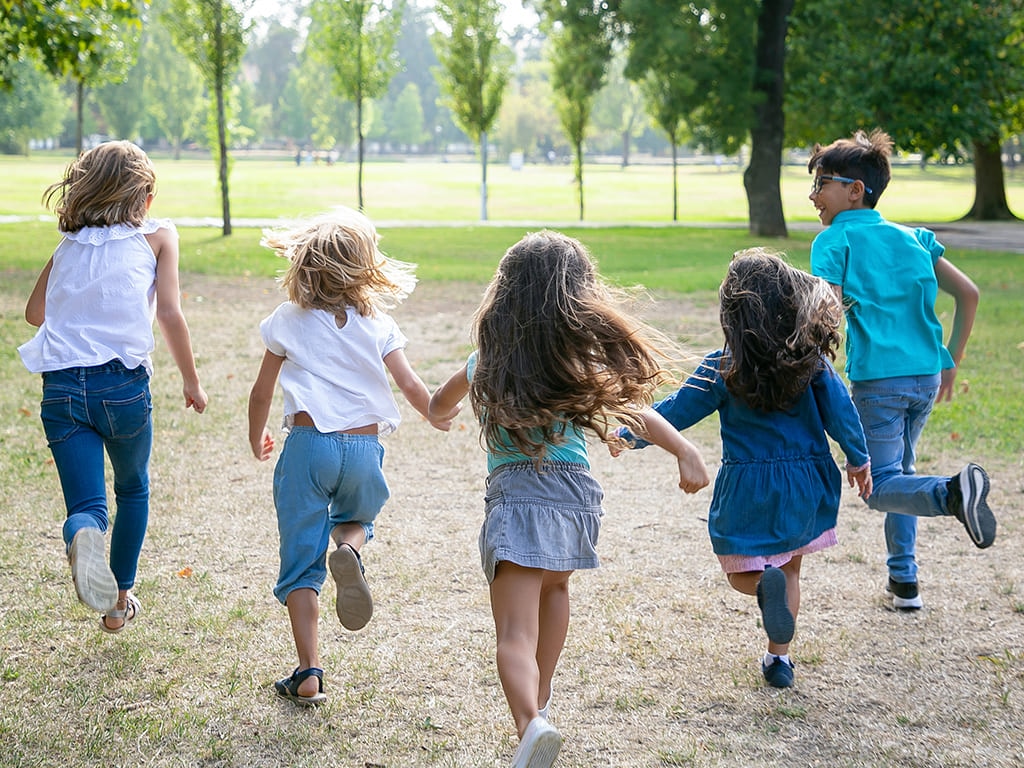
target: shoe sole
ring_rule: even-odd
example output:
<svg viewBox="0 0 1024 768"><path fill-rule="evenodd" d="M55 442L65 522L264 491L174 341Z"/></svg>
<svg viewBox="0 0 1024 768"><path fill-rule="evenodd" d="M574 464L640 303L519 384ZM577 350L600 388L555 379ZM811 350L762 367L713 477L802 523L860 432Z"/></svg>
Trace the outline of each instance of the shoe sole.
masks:
<svg viewBox="0 0 1024 768"><path fill-rule="evenodd" d="M329 556L329 565L332 576L336 584L336 612L343 627L353 631L361 629L369 622L373 613L373 603L371 594L360 567L360 563L354 551L347 544L339 547Z"/></svg>
<svg viewBox="0 0 1024 768"><path fill-rule="evenodd" d="M78 598L82 603L94 610L102 613L116 608L118 589L116 581L106 561L104 535L96 528L83 528L77 532L72 542L69 555L72 577Z"/></svg>
<svg viewBox="0 0 1024 768"><path fill-rule="evenodd" d="M556 729L552 728L537 735L526 754L518 755L519 760L513 762L513 766L524 768L550 768L554 764L563 742L561 735Z"/></svg>
<svg viewBox="0 0 1024 768"><path fill-rule="evenodd" d="M996 520L987 503L987 497L990 485L988 476L982 467L972 463L967 465L960 473L960 488L963 501L963 523L975 545L979 548L987 548L994 542L996 534Z"/></svg>
<svg viewBox="0 0 1024 768"><path fill-rule="evenodd" d="M761 610L763 626L771 642L780 645L788 644L792 639L795 629L795 621L788 607L786 596L786 578L784 572L776 568L767 568L761 578L757 588Z"/></svg>

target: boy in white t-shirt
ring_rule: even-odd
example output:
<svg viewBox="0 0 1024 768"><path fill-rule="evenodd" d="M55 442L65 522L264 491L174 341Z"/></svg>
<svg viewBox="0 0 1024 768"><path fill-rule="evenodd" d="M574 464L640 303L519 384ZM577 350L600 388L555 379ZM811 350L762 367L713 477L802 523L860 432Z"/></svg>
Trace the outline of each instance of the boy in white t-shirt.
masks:
<svg viewBox="0 0 1024 768"><path fill-rule="evenodd" d="M430 393L403 353L407 340L387 312L414 289L413 265L388 258L377 249L379 237L371 221L354 210L342 209L284 231L266 233L261 243L291 261L282 281L289 298L259 325L267 350L249 398L249 441L255 457L262 461L269 459L275 443L266 424L278 379L284 394L284 424L289 433L274 472L274 497L280 537L281 565L275 595L288 609L299 662L292 675L274 684L278 694L304 707L325 701L318 647L319 594L329 566L337 587L336 611L343 626L354 631L366 626L374 609L358 551L373 536L374 521L390 494L382 469L383 449L378 438L395 430L401 420L388 378L388 373L410 404L426 417ZM451 418L431 422L437 429L448 430ZM337 546L327 559L331 539Z"/></svg>

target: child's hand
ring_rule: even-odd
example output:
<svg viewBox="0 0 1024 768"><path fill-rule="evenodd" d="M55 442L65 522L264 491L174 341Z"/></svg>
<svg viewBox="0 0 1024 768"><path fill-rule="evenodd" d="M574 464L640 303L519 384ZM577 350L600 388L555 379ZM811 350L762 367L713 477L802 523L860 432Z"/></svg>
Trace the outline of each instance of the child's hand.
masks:
<svg viewBox="0 0 1024 768"><path fill-rule="evenodd" d="M610 434L606 444L608 448L610 455L615 458L625 451L630 449L630 445L623 436L625 429L622 427L618 427Z"/></svg>
<svg viewBox="0 0 1024 768"><path fill-rule="evenodd" d="M201 385L197 384L193 386L184 386L183 391L184 399L186 408L192 407L198 413L203 413L208 403L208 397Z"/></svg>
<svg viewBox="0 0 1024 768"><path fill-rule="evenodd" d="M273 451L275 443L273 437L268 429L264 428L262 434L259 439L250 441L253 454L259 461L265 461L269 459Z"/></svg>
<svg viewBox="0 0 1024 768"><path fill-rule="evenodd" d="M858 488L858 493L859 497L866 500L870 497L873 489L873 480L871 474L871 466L870 462L860 467L853 467L847 464L846 468L849 486L852 487L856 484Z"/></svg>
<svg viewBox="0 0 1024 768"><path fill-rule="evenodd" d="M462 404L460 401L446 416L440 419L428 419L430 423L434 428L445 432L449 431L455 418L460 412L462 408Z"/></svg>
<svg viewBox="0 0 1024 768"><path fill-rule="evenodd" d="M691 446L692 450L687 450L677 456L677 460L680 478L679 487L687 493L695 493L710 484L710 477L705 464L698 451Z"/></svg>

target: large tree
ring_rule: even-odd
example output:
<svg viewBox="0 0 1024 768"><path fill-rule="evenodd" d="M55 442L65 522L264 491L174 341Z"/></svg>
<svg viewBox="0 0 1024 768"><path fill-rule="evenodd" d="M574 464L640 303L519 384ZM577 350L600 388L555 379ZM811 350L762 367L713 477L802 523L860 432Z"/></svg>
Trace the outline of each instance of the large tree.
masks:
<svg viewBox="0 0 1024 768"><path fill-rule="evenodd" d="M49 73L42 72L35 61L25 58L7 63L10 88L0 89L0 152L29 154L29 139L54 136L59 133L63 116L69 105Z"/></svg>
<svg viewBox="0 0 1024 768"><path fill-rule="evenodd" d="M245 51L245 37L247 30L244 7L227 0L169 0L168 10L161 18L170 30L176 45L185 53L201 72L207 87L213 97L216 119L217 139L214 151L217 162L222 208L222 232L225 237L232 233L228 176L228 145L226 101L232 79L237 71Z"/></svg>
<svg viewBox="0 0 1024 768"><path fill-rule="evenodd" d="M895 0L881 4L852 4L834 0L815 0L803 3L793 17L787 110L792 119L792 141L827 142L860 127L886 129L901 149L941 158L969 155L975 164L975 201L965 218L988 220L1015 218L1007 205L1000 146L1007 137L1024 129L1024 0L944 0ZM841 11L845 23L833 25L833 15Z"/></svg>
<svg viewBox="0 0 1024 768"><path fill-rule="evenodd" d="M615 16L590 0L546 0L543 4L543 18L549 33L552 86L557 98L556 107L562 126L574 149L574 182L577 188L579 220L584 219L584 142L590 121L594 102L605 81L608 63L611 58Z"/></svg>
<svg viewBox="0 0 1024 768"><path fill-rule="evenodd" d="M364 209L363 182L363 168L365 149L364 113L367 102L386 94L389 82L400 66L394 48L401 21L403 4L398 0L316 0L311 8L312 24L307 45L308 54L319 60L331 70L334 91L355 105L355 123L358 146L358 207Z"/></svg>
<svg viewBox="0 0 1024 768"><path fill-rule="evenodd" d="M443 103L450 108L456 123L479 148L481 161L481 220L487 220L487 135L499 113L511 67L511 52L500 40L500 18L502 7L497 0L437 0L436 11L444 29L437 30L432 40L441 66L437 72Z"/></svg>

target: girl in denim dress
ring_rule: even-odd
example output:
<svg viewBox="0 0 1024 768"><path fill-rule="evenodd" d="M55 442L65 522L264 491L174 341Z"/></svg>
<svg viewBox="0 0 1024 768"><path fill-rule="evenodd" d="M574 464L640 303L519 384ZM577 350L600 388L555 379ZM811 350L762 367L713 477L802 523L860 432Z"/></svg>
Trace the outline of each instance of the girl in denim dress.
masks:
<svg viewBox="0 0 1024 768"><path fill-rule="evenodd" d="M788 653L800 602L800 570L803 555L836 545L835 529L841 489L841 476L832 455L828 437L836 440L847 459L847 477L865 499L871 492L870 464L863 430L848 391L828 359L836 354L841 307L826 283L786 264L781 258L757 248L735 254L720 290L720 317L726 347L707 355L697 370L677 392L653 406L674 428L685 429L718 411L724 455L714 486L708 524L712 546L733 589L757 597L769 643L760 667L767 682L776 688L793 686L793 666ZM649 444L620 429L620 435L637 448Z"/></svg>
<svg viewBox="0 0 1024 768"><path fill-rule="evenodd" d="M582 243L555 232L544 231L526 236L506 252L475 316L474 339L477 348L464 366L432 395L429 412L432 419L450 415L467 393L482 427L488 467L484 520L479 539L482 566L489 584L496 635L496 658L499 677L521 741L511 761L513 768L547 768L553 764L563 740L549 720L553 674L565 641L569 619L569 579L574 570L599 567L596 550L604 493L591 473L583 430L591 430L603 441L612 440L609 419L620 419L677 457L681 488L694 493L710 481L698 450L648 407L654 390L665 378L653 332L620 311L616 298L602 282Z"/></svg>
<svg viewBox="0 0 1024 768"><path fill-rule="evenodd" d="M104 631L118 633L141 613L141 604L132 592L149 515L149 462L152 444L150 381L154 343L152 327L154 315L182 377L184 404L201 414L208 403L194 363L189 330L180 306L177 233L172 222L147 218L155 192L155 171L146 153L128 141L103 143L80 156L68 167L63 180L49 187L42 198L47 206L54 202L62 239L42 271L27 304L25 318L40 330L18 350L29 371L42 374L41 419L59 477L68 514L62 532L78 599L102 614L99 624ZM108 513L103 452L111 459L116 507L108 565L105 554Z"/></svg>

